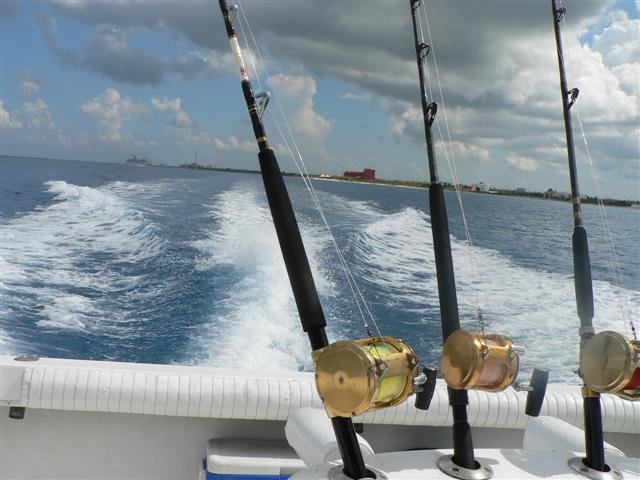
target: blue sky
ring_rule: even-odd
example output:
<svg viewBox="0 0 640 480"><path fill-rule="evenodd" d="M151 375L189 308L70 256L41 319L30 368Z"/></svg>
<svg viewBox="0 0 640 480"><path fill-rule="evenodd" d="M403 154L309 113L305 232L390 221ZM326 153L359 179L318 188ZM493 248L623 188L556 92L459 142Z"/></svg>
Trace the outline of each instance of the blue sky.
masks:
<svg viewBox="0 0 640 480"><path fill-rule="evenodd" d="M158 163L177 164L191 161L196 151L201 163L256 169L255 147L216 2L15 2L2 0L2 154L120 162L134 153ZM243 0L242 5L263 51L270 76L260 63L260 78L282 102L310 172L341 173L344 169L376 168L379 177L426 180L427 174L408 2L274 2ZM450 2L427 2L432 39L437 57L452 144L449 152L439 142L437 152L443 178L449 180L446 153L455 156L460 182L483 182L501 187L569 190L550 7L547 1L493 2ZM637 2L572 2L566 2L565 48L573 60L572 77L582 90L578 106L605 197L640 199L639 109L640 55ZM266 117L266 127L284 170L295 170L271 119ZM587 158L576 135L582 193L595 193ZM444 111L441 107L437 120L444 131ZM434 77L430 85L438 92Z"/></svg>

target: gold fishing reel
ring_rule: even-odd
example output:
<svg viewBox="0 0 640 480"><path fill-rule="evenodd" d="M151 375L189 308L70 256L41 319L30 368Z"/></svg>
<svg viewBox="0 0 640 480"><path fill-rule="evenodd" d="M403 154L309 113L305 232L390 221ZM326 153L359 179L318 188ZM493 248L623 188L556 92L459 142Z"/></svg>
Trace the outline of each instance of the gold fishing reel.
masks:
<svg viewBox="0 0 640 480"><path fill-rule="evenodd" d="M580 360L580 372L587 388L600 393L612 393L628 400L636 401L640 399L640 341L630 340L619 333L612 331L603 331L590 338L583 347Z"/></svg>
<svg viewBox="0 0 640 480"><path fill-rule="evenodd" d="M463 330L457 330L450 334L444 345L441 360L441 370L446 383L455 390L470 389L498 392L504 390L515 382L519 367L519 349L513 345L511 339L505 336L496 334L485 334Z"/></svg>
<svg viewBox="0 0 640 480"><path fill-rule="evenodd" d="M401 403L415 391L415 379L418 375L418 358L409 345L402 340L385 336L351 341L339 341L312 353L315 370L316 387L330 417L350 417Z"/></svg>

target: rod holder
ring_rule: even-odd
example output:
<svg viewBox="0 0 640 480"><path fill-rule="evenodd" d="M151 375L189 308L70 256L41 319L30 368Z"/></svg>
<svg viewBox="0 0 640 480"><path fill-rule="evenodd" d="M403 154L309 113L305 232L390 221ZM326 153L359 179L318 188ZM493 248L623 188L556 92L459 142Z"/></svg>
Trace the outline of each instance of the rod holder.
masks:
<svg viewBox="0 0 640 480"><path fill-rule="evenodd" d="M415 408L422 410L428 410L434 394L436 385L437 368L429 366L425 366L422 371L421 377L425 380L416 387Z"/></svg>
<svg viewBox="0 0 640 480"><path fill-rule="evenodd" d="M529 386L525 408L525 412L528 416L535 417L539 416L545 396L548 379L548 371L538 369L534 369L532 375Z"/></svg>

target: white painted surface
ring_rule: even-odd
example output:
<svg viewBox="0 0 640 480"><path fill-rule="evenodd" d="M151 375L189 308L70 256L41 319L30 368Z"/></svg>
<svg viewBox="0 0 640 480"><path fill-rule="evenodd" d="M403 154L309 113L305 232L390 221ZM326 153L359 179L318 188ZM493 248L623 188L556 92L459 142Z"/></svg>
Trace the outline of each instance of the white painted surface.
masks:
<svg viewBox="0 0 640 480"><path fill-rule="evenodd" d="M0 405L18 405L30 408L96 412L108 412L210 418L229 418L253 420L286 420L293 411L306 406L321 408L312 373L280 371L257 371L222 369L207 367L156 365L41 358L36 362L18 362L4 355L0 360L0 377L12 378L3 387ZM499 393L469 391L469 422L473 427L524 429L530 419L524 413L526 394L509 389ZM355 421L370 424L449 426L452 422L445 383L439 380L429 411L414 408L412 399L398 406L355 417ZM540 415L556 417L579 427L583 426L582 399L578 386L550 385ZM640 402L629 402L612 395L602 395L603 428L605 432L640 433Z"/></svg>
<svg viewBox="0 0 640 480"><path fill-rule="evenodd" d="M9 402L17 402L21 400L22 394L22 387L23 383L24 369L21 365L3 364L0 373L0 399Z"/></svg>
<svg viewBox="0 0 640 480"><path fill-rule="evenodd" d="M307 465L312 466L320 465L341 458L339 448L331 422L324 409L303 407L292 414L287 421L285 427L285 434L288 442L298 455ZM363 456L372 455L374 451L367 441L361 436L356 434Z"/></svg>
<svg viewBox="0 0 640 480"><path fill-rule="evenodd" d="M9 356L0 359L1 396L0 421L0 479L198 479L210 438L220 438L284 440L284 421L296 410L304 406L321 407L311 374L294 372L259 372L183 366L150 365L54 359L41 359L36 362L16 362ZM354 419L365 424L363 437L379 452L401 449L450 446L451 422L445 388L439 384L430 412L416 411L411 401L401 406ZM470 417L474 430L474 444L478 447L521 447L523 427L529 421L523 414L525 397L514 392L496 396L470 392ZM604 396L603 413L607 435L612 443L626 452L638 455L639 404L622 401L616 397ZM569 422L581 423L581 402L577 388L552 385L542 412L565 416ZM9 405L27 406L23 421L8 418Z"/></svg>
<svg viewBox="0 0 640 480"><path fill-rule="evenodd" d="M211 419L116 413L75 412L54 410L27 409L24 420L13 420L8 417L8 407L0 407L0 476L1 480L22 479L54 479L65 480L96 479L133 479L196 480L205 459L209 438L228 438L279 439L284 442L283 422Z"/></svg>
<svg viewBox="0 0 640 480"><path fill-rule="evenodd" d="M543 478L556 480L565 479L583 479L587 478L574 472L567 464L568 459L575 455L571 452L559 452L539 451L529 452L522 450L489 450L476 450L476 457L482 464L490 466L494 472L494 480L535 479ZM439 470L436 463L441 456L451 454L451 450L424 450L419 451L378 454L367 458L366 465L380 471L390 480L414 480L431 479L452 480L449 476ZM614 466L622 472L625 480L640 479L640 460L617 457L608 460L609 464ZM295 480L320 480L329 478L329 471L338 466L340 462L334 462L318 467L310 468L297 473L290 479Z"/></svg>
<svg viewBox="0 0 640 480"><path fill-rule="evenodd" d="M525 430L522 448L526 450L571 451L584 452L585 446L585 431L562 420L552 417L538 417L531 419ZM623 451L604 441L604 450L607 457L611 455L624 456Z"/></svg>

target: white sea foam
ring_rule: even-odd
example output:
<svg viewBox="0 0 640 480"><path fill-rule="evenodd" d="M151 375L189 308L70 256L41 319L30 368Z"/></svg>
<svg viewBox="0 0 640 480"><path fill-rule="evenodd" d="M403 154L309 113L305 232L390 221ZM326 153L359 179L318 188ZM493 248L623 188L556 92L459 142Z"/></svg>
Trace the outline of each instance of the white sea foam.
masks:
<svg viewBox="0 0 640 480"><path fill-rule="evenodd" d="M115 192L127 187L121 183L104 186L99 189L71 184L64 181L51 181L46 183L47 188L55 197L55 202L2 225L2 255L0 262L3 299L2 319L18 310L35 312L39 318L37 325L48 328L81 330L104 329L106 334L115 334L123 327L117 324L127 316L126 307L137 299L131 297L142 293L132 291L140 282L140 277L115 270L116 266L138 263L157 255L162 251L163 242L155 232L155 227L142 213ZM116 303L108 305L101 299L103 294L123 293Z"/></svg>
<svg viewBox="0 0 640 480"><path fill-rule="evenodd" d="M253 190L235 189L216 196L211 212L218 225L210 237L193 244L204 253L199 268L213 271L225 265L233 269L239 280L231 286L223 302L212 307L213 314L207 334L197 340L210 347L209 363L221 366L286 368L310 368L308 341L302 333L274 230L265 201ZM451 238L462 327L473 330L479 330L476 310L479 306L483 309L488 331L509 335L519 344L528 348L521 366L525 374L535 367L550 369L552 381L577 381L578 322L571 276L522 266L495 250L477 247L466 248L465 242ZM423 322L431 321L430 328L439 326L438 298L432 238L428 214L411 207L389 215L367 202L358 202L356 208L336 195L322 194L322 204L330 214L329 221L336 219L351 232L348 240L340 239L351 260L351 267L366 291L366 283L373 284L377 302L412 313ZM331 274L340 275L332 248L328 248L328 235L317 226L309 228L310 219L301 218L303 235L319 290L322 294L349 295L346 291L337 292L329 279ZM634 311L640 304L640 292L620 290L608 282L594 281L596 317L594 322L598 330L609 329L624 330L618 309L619 293L626 294ZM392 319L378 319L384 334L393 331ZM333 312L325 300L325 314L340 316L340 312ZM469 261L469 253L473 254L475 280ZM330 322L335 331L337 322Z"/></svg>
<svg viewBox="0 0 640 480"><path fill-rule="evenodd" d="M473 330L480 330L476 312L478 305L483 309L488 331L510 335L515 342L528 348L521 368L526 372L535 367L549 369L553 381L578 381L575 372L578 360L578 325L572 276L523 267L498 252L485 248L471 247L476 274L475 285L469 258L470 249L462 242L452 238L452 246L462 327ZM406 305L416 312L433 312L433 307L438 305L433 246L428 215L412 208L408 208L371 222L361 233L355 244L364 263L356 265L359 273L378 286L388 296L387 301L396 301L399 309ZM625 294L630 301L631 311L640 311L640 292L623 291L608 282L594 281L595 312L594 324L597 330L611 329L625 331L618 308L619 294Z"/></svg>
<svg viewBox="0 0 640 480"><path fill-rule="evenodd" d="M300 327L298 316L271 217L264 198L259 198L256 190L236 188L217 195L211 211L217 226L209 237L192 244L204 254L197 268L209 270L215 275L217 269L223 269L225 277L234 278L220 302L211 306L211 316L207 332L195 340L207 348L209 358L198 358L199 362L228 367L284 369L310 369L310 350L307 338ZM332 295L333 284L323 273L316 260L316 254L326 246L327 239L323 232L313 228L302 228L305 244L318 290L325 295Z"/></svg>

